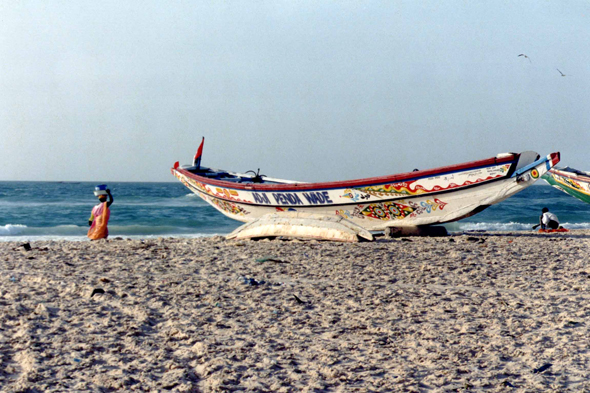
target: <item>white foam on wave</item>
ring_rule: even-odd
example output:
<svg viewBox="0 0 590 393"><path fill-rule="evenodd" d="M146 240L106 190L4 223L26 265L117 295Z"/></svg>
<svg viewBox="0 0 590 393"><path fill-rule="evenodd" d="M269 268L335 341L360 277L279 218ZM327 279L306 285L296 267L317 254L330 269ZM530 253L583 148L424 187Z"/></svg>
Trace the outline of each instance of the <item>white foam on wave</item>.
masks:
<svg viewBox="0 0 590 393"><path fill-rule="evenodd" d="M484 230L489 231L530 231L535 224L527 223L510 222L508 223L490 223L480 222L476 223L461 223L449 230L457 230L458 225L458 230L465 231L480 231ZM590 223L566 223L568 222L560 224L565 228L570 229L590 229Z"/></svg>
<svg viewBox="0 0 590 393"><path fill-rule="evenodd" d="M60 225L52 227L29 227L25 225L17 224L8 224L0 227L0 241L29 241L52 240L60 240L79 241L88 240L86 236L88 230L86 226L70 225ZM118 237L134 239L171 238L198 238L219 235L219 233L210 233L196 232L191 228L184 228L169 226L154 226L136 225L120 226L115 225L109 226L110 238Z"/></svg>
<svg viewBox="0 0 590 393"><path fill-rule="evenodd" d="M22 233L27 229L27 225L15 224L6 224L8 225L0 226L0 236L14 236L18 235Z"/></svg>
<svg viewBox="0 0 590 393"><path fill-rule="evenodd" d="M500 223L491 223L479 222L477 223L467 223L459 224L460 230L469 231L477 231L481 230L494 231L525 231L531 230L534 224L520 223L516 222Z"/></svg>
<svg viewBox="0 0 590 393"><path fill-rule="evenodd" d="M60 225L53 227L31 227L19 224L8 224L4 226L0 226L0 240L14 241L18 241L20 237L34 238L39 239L40 237L55 238L81 237L86 235L87 228L75 225Z"/></svg>
<svg viewBox="0 0 590 393"><path fill-rule="evenodd" d="M570 229L590 229L590 223L562 223L561 225L565 228Z"/></svg>
<svg viewBox="0 0 590 393"><path fill-rule="evenodd" d="M18 242L41 241L91 241L85 236L65 236L51 235L29 236L0 236L0 242ZM216 236L225 236L226 234L219 233L207 234L199 233L201 234L168 235L113 235L109 236L109 241L117 238L137 240L146 240L163 238L164 239L168 238L177 239L181 238L184 239L194 239L211 237Z"/></svg>
<svg viewBox="0 0 590 393"><path fill-rule="evenodd" d="M43 241L90 241L86 236L54 236L50 235L44 236L26 236L19 235L15 236L0 236L0 242L20 242Z"/></svg>

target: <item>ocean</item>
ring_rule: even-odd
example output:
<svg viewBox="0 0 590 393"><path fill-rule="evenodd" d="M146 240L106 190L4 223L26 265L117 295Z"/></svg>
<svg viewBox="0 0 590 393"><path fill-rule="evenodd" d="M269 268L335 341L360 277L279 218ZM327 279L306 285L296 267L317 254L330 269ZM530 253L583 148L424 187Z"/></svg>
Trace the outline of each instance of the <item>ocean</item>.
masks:
<svg viewBox="0 0 590 393"><path fill-rule="evenodd" d="M145 183L117 182L108 184L114 197L109 224L109 236L138 239L165 237L197 237L227 234L242 224L227 218L188 190L180 183ZM96 183L86 182L0 182L0 241L71 240L86 240L90 213L97 200L93 193ZM580 201L540 181L532 186L501 203L493 206L478 214L463 220L445 225L449 231L456 232L484 230L491 231L531 231L532 225L536 224L542 208L547 207L558 216L563 226L570 229L590 229L590 205Z"/></svg>

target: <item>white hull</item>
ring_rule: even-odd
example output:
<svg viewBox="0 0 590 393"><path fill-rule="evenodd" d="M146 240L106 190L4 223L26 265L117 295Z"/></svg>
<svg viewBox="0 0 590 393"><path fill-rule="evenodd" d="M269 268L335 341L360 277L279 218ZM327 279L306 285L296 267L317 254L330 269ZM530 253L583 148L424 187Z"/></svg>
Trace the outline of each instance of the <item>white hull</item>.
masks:
<svg viewBox="0 0 590 393"><path fill-rule="evenodd" d="M175 176L192 191L228 217L243 222L248 222L272 213L297 212L328 216L340 216L368 230L383 230L389 227L406 227L439 224L458 220L477 213L489 206L500 202L531 185L559 161L559 155L555 153L532 162L519 162L514 171L515 162L504 162L483 167L463 167L451 172L442 171L432 176L418 177L410 181L394 182L389 184L364 182L347 187L346 181L341 188L328 187L329 183L320 183L324 188L314 188L309 183L292 183L288 186L242 186L238 188L227 182L205 184L206 179L181 170L174 170ZM222 183L227 187L218 187Z"/></svg>

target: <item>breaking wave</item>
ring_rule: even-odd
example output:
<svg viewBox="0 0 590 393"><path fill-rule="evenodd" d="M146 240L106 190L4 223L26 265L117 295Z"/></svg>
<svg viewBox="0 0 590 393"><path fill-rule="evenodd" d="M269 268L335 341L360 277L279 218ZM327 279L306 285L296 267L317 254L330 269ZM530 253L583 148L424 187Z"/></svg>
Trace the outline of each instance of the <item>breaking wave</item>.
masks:
<svg viewBox="0 0 590 393"><path fill-rule="evenodd" d="M504 223L482 222L478 222L474 223L462 223L456 224L447 228L451 231L531 231L534 224L513 222ZM567 229L590 229L590 223L566 223L568 222L560 224Z"/></svg>
<svg viewBox="0 0 590 393"><path fill-rule="evenodd" d="M88 227L72 225L62 225L51 227L29 227L25 225L13 224L8 224L0 227L0 241L42 240L86 240ZM109 225L109 238L119 237L136 239L166 237L179 237L196 238L228 234L223 229L215 231L196 232L193 228L186 228L167 225L154 226L146 225Z"/></svg>
<svg viewBox="0 0 590 393"><path fill-rule="evenodd" d="M0 236L13 236L18 235L25 231L27 227L26 225L14 224L6 224L8 225L0 226Z"/></svg>

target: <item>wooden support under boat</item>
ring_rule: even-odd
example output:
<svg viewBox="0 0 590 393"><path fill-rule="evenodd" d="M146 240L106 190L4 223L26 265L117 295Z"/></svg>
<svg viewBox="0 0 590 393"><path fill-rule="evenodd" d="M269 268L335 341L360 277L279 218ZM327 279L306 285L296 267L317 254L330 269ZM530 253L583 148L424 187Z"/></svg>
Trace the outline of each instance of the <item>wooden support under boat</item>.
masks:
<svg viewBox="0 0 590 393"><path fill-rule="evenodd" d="M241 226L225 237L228 239L243 239L277 237L298 238L324 240L347 242L357 242L363 240L370 241L374 240L373 236L370 232L359 226L339 216L329 216L306 213L287 212L279 214L269 214L247 223Z"/></svg>

